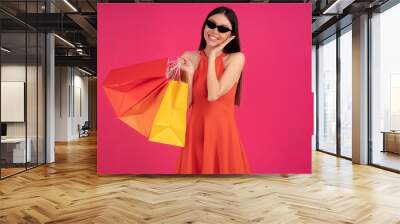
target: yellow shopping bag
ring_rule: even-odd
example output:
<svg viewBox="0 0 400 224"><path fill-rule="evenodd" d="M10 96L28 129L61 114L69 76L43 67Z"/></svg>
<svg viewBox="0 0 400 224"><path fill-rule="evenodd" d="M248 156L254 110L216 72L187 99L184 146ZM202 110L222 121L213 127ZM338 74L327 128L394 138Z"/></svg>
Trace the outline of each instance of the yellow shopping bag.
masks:
<svg viewBox="0 0 400 224"><path fill-rule="evenodd" d="M167 89L161 103L153 122L149 137L149 141L161 143L183 147L185 145L186 125L187 108L188 92L188 84L184 82L180 81L172 81L172 80L168 82Z"/></svg>

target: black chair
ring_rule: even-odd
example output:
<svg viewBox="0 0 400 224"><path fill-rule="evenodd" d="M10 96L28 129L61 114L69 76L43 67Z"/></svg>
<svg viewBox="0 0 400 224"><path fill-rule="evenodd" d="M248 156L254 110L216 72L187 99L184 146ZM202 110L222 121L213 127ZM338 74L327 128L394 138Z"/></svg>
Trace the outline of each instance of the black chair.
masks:
<svg viewBox="0 0 400 224"><path fill-rule="evenodd" d="M85 121L84 125L81 128L79 124L78 126L79 134L79 138L82 137L87 137L89 134L90 124L89 126L89 121Z"/></svg>

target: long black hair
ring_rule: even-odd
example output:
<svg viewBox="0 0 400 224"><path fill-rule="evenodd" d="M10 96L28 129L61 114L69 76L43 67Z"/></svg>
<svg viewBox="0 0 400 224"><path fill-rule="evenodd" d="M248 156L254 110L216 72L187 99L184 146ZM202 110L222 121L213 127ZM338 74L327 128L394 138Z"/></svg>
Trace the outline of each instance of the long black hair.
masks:
<svg viewBox="0 0 400 224"><path fill-rule="evenodd" d="M206 24L207 20L212 16L216 14L224 14L232 25L232 27L231 36L237 36L224 47L223 52L227 54L232 53L240 52L241 51L240 46L240 42L238 25L238 21L237 17L235 13L232 9L222 6L212 10L207 16L203 24L201 31L201 40L199 50L204 50L207 44L204 37L204 31ZM239 79L237 88L235 96L235 104L239 106L240 105L240 101L242 78L242 73Z"/></svg>

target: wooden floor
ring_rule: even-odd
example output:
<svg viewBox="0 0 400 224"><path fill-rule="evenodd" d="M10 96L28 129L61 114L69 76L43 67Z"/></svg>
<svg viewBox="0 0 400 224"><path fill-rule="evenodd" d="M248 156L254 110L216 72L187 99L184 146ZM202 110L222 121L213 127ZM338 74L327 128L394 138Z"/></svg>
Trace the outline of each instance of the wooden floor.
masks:
<svg viewBox="0 0 400 224"><path fill-rule="evenodd" d="M366 223L377 224L400 223L400 175L369 166L352 165L350 161L341 159L319 152L313 152L313 175L290 175L286 177L278 175L234 175L221 177L215 176L136 176L132 175L98 176L96 172L96 138L90 137L80 141L57 145L56 163L39 167L0 181L0 223L154 223L210 223L214 224L231 223Z"/></svg>

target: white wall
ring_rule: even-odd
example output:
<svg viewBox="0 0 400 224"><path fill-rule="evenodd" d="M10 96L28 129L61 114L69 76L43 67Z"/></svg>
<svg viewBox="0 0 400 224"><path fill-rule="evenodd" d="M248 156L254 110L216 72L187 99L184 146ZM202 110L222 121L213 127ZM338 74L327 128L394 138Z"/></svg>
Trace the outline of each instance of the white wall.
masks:
<svg viewBox="0 0 400 224"><path fill-rule="evenodd" d="M69 127L68 122L69 112L68 110L69 106L68 99L69 101L68 91L70 79L69 74L69 67L56 67L55 70L55 141L68 141L68 131Z"/></svg>
<svg viewBox="0 0 400 224"><path fill-rule="evenodd" d="M1 68L1 80L4 81L18 81L25 82L25 75L26 73L25 68L26 70L25 65L12 64L8 65L2 65ZM7 121L7 137L25 137L25 122L12 122L8 123ZM0 109L4 110L7 108L2 108Z"/></svg>
<svg viewBox="0 0 400 224"><path fill-rule="evenodd" d="M67 141L79 138L78 128L78 124L83 125L88 119L88 77L75 68L69 67L56 67L55 100L55 141Z"/></svg>
<svg viewBox="0 0 400 224"><path fill-rule="evenodd" d="M78 124L83 125L85 121L88 121L88 77L86 76L84 77L80 75L83 73L78 73L78 75L76 75L76 71L75 69L74 82L74 93L75 95L73 97L75 102L74 103L73 113L72 126L73 127L71 131L72 136L75 138L79 137L78 129L77 128Z"/></svg>
<svg viewBox="0 0 400 224"><path fill-rule="evenodd" d="M29 66L25 67L25 65L11 64L6 64L1 66L1 81L11 81L26 82L25 78L26 74L26 70L27 68L28 79L30 86L36 86L36 80L34 80L29 76L32 74L36 75L36 66ZM28 125L28 137L30 137L29 134L34 131L30 131L31 126L35 131L35 137L36 135L36 123L37 117L36 113L32 113L32 111L36 111L36 105L37 107L36 98L36 88L27 88L27 103L30 108L27 112L27 119L29 123ZM7 137L25 137L25 122L7 122ZM0 108L3 110L7 110L7 108ZM32 121L35 125L31 124Z"/></svg>

